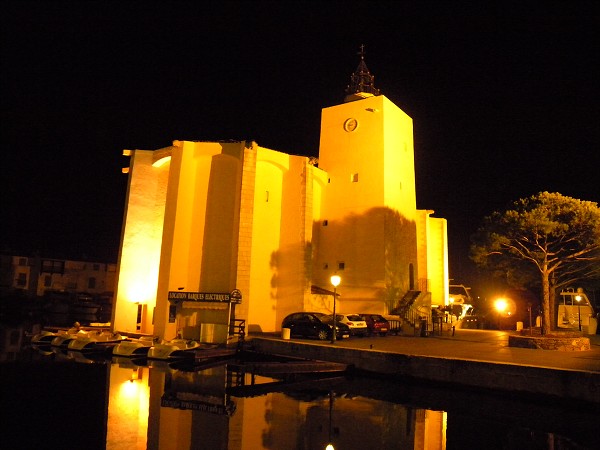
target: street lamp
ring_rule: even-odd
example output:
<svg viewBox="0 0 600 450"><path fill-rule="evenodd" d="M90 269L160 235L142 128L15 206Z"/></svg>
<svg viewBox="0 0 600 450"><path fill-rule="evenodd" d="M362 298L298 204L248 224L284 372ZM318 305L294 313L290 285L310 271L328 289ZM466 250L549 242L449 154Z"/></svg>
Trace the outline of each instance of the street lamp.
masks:
<svg viewBox="0 0 600 450"><path fill-rule="evenodd" d="M507 308L508 304L506 300L502 298L500 298L496 300L494 304L496 309L498 313L498 328L500 331L500 321L501 315Z"/></svg>
<svg viewBox="0 0 600 450"><path fill-rule="evenodd" d="M330 279L331 283L334 287L333 302L333 327L332 334L331 343L334 344L336 339L336 297L337 295L336 290L341 281L341 277L338 275L332 275Z"/></svg>
<svg viewBox="0 0 600 450"><path fill-rule="evenodd" d="M582 331L581 314L581 308L580 310L582 297L581 295L576 295L575 298L576 302L577 300L578 310L578 327L580 332Z"/></svg>

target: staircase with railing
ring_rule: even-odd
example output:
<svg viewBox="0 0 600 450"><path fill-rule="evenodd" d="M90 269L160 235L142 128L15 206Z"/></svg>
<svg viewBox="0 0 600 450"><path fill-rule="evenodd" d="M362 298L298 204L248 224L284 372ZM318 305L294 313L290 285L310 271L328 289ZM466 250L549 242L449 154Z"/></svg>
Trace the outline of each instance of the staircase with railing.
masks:
<svg viewBox="0 0 600 450"><path fill-rule="evenodd" d="M229 337L237 336L237 350L242 352L244 344L246 331L245 330L246 325L244 319L234 319L229 326Z"/></svg>
<svg viewBox="0 0 600 450"><path fill-rule="evenodd" d="M400 300L394 309L390 310L390 314L400 316L403 322L404 332L409 332L408 328L412 329L414 335L419 333L426 335L431 326L431 296L430 292L425 292L418 290L408 290Z"/></svg>

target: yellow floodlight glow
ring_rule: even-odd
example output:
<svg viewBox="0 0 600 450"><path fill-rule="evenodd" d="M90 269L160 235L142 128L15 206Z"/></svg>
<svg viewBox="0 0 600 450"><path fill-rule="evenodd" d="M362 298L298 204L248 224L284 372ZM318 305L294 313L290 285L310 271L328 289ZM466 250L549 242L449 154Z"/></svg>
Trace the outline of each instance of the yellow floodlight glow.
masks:
<svg viewBox="0 0 600 450"><path fill-rule="evenodd" d="M127 258L124 258L121 263L120 278L120 285L119 289L123 291L119 296L132 303L152 304L155 302L157 286L158 273L159 255L147 248L132 248Z"/></svg>
<svg viewBox="0 0 600 450"><path fill-rule="evenodd" d="M159 159L154 162L153 162L152 166L155 167L160 167L162 166L171 160L171 156L169 155L170 156L166 156Z"/></svg>
<svg viewBox="0 0 600 450"><path fill-rule="evenodd" d="M131 303L140 304L148 303L150 299L154 297L155 291L152 290L152 287L140 280L136 280L131 282L125 287L126 297Z"/></svg>
<svg viewBox="0 0 600 450"><path fill-rule="evenodd" d="M494 305L496 309L499 313L503 313L507 308L508 304L505 298L498 298L494 303Z"/></svg>

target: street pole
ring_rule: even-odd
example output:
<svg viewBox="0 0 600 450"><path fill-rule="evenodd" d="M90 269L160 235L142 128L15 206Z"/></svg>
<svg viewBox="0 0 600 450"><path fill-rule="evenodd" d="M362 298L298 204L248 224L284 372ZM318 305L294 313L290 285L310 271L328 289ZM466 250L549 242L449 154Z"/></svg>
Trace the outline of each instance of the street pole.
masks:
<svg viewBox="0 0 600 450"><path fill-rule="evenodd" d="M334 284L333 313L333 327L332 334L331 343L334 344L336 340L336 291L336 287Z"/></svg>
<svg viewBox="0 0 600 450"><path fill-rule="evenodd" d="M333 327L332 331L331 344L334 344L336 340L336 300L337 294L336 290L341 281L341 277L337 275L332 275L330 281L334 288L333 301Z"/></svg>

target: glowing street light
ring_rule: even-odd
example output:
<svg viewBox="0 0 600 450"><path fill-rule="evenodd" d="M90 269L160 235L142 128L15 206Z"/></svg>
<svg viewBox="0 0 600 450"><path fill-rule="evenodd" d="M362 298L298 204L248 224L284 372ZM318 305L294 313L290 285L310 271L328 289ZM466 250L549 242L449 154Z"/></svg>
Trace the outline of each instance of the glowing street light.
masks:
<svg viewBox="0 0 600 450"><path fill-rule="evenodd" d="M580 295L576 295L575 298L576 302L577 300L578 312L578 325L579 331L582 331L581 314L581 304L582 296Z"/></svg>
<svg viewBox="0 0 600 450"><path fill-rule="evenodd" d="M498 313L498 328L500 331L500 322L501 314L507 309L508 305L507 301L503 298L500 298L495 301L494 305Z"/></svg>
<svg viewBox="0 0 600 450"><path fill-rule="evenodd" d="M495 301L495 306L496 310L500 313L502 313L506 310L507 306L507 302L505 299L501 298Z"/></svg>
<svg viewBox="0 0 600 450"><path fill-rule="evenodd" d="M336 297L337 295L336 290L341 281L341 277L338 275L332 275L330 279L331 283L334 287L333 304L333 327L332 334L331 343L334 344L336 339Z"/></svg>

